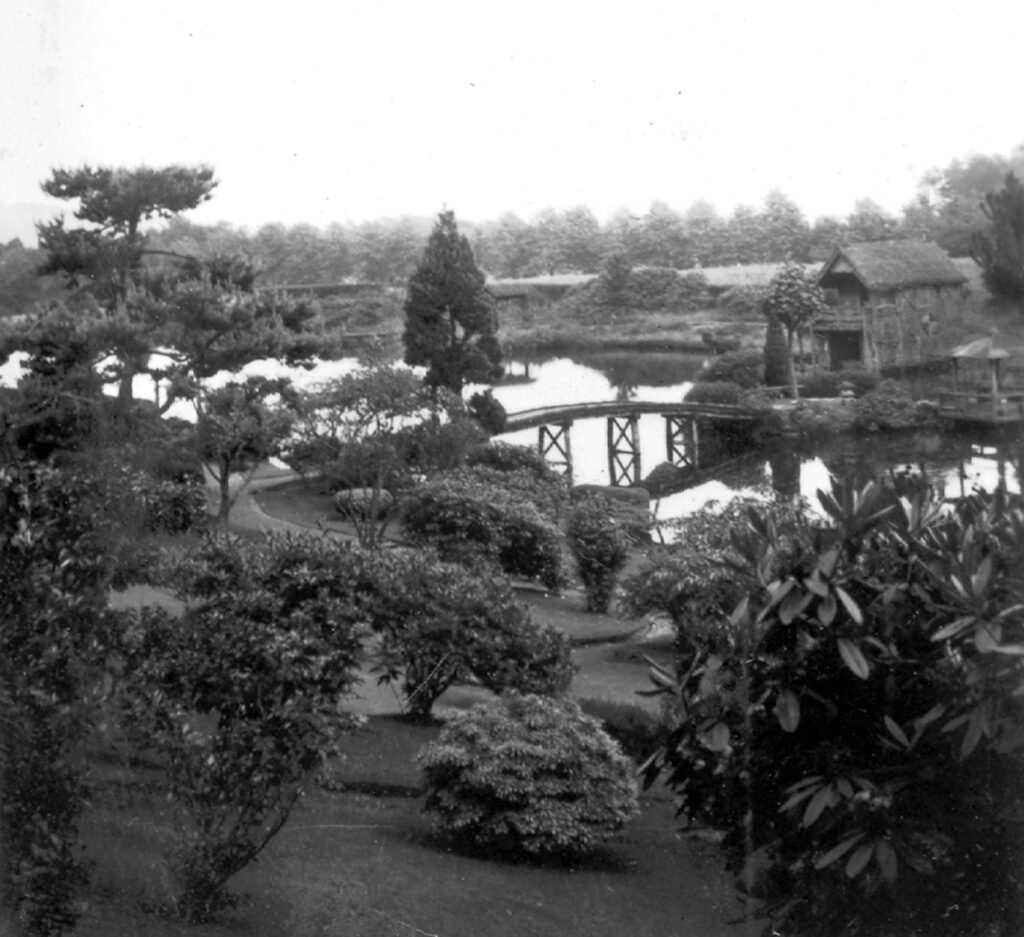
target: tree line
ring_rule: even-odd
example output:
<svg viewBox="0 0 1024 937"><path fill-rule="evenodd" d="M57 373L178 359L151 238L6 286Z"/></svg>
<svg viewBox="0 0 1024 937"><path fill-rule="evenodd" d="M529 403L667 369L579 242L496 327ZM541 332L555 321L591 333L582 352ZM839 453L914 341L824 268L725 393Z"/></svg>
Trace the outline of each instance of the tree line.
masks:
<svg viewBox="0 0 1024 937"><path fill-rule="evenodd" d="M603 223L584 205L560 211L547 207L529 220L512 213L477 223L459 220L480 267L492 277L511 278L563 273L595 273L608 255L620 255L631 266L659 266L679 269L748 263L811 262L824 260L837 243L904 237L931 239L954 257L972 254L972 233L989 225L983 206L987 195L1001 189L1008 171L1024 177L1024 144L1008 155L971 155L925 173L915 196L898 214L888 213L870 198L859 199L846 217L819 217L811 222L793 200L777 189L769 193L760 207L739 206L726 217L702 199L681 212L664 201L654 202L642 217L620 210ZM435 219L408 217L327 226L267 224L253 232L225 221L206 226L177 215L164 218L164 226L149 236L152 248L193 256L241 254L251 259L264 285L341 282L348 279L403 287L415 269ZM51 281L35 276L42 254L15 240L0 248L0 315L24 312L27 306L60 292Z"/></svg>

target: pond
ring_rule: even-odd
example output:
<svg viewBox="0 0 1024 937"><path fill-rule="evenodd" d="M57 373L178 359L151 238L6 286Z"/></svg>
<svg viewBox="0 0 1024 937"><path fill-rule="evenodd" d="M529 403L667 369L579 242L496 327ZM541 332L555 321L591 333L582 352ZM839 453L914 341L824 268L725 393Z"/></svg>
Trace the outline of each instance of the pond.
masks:
<svg viewBox="0 0 1024 937"><path fill-rule="evenodd" d="M711 500L725 500L737 493L757 494L780 490L813 498L817 489L827 487L830 474L854 473L859 478L873 477L892 470L924 471L935 486L951 495L978 485L992 490L1002 476L1010 490L1020 491L1020 484L1010 451L1020 445L1019 438L993 440L985 435L927 432L888 438L839 437L802 446L790 440L753 453L720 472L715 479L652 504L661 519L685 515ZM509 413L548 405L629 399L650 402L680 402L706 359L701 356L672 353L612 351L510 361L506 377L493 391ZM602 418L577 421L572 428L574 482L608 485L606 421ZM243 374L290 375L298 387L308 387L351 371L359 365L355 357L320 363L310 370L289 368L274 361L254 362ZM641 477L666 459L664 418L652 415L640 418ZM507 441L536 447L538 430L532 429L502 436ZM14 383L19 372L18 362L12 360L0 370L0 383ZM136 396L154 398L153 381L138 377L135 388ZM191 405L182 401L171 410L174 415L192 419ZM221 382L233 375L220 375Z"/></svg>
<svg viewBox="0 0 1024 937"><path fill-rule="evenodd" d="M651 506L661 519L684 516L711 501L724 501L738 494L757 496L777 491L814 500L817 490L828 488L830 476L850 475L862 481L890 472L924 473L937 490L952 496L981 486L991 491L1002 479L1011 491L1021 491L1011 451L1020 439L995 439L983 430L974 434L931 431L890 436L855 437L846 435L804 444L787 438L723 467L714 479L660 500ZM610 353L527 363L513 362L508 371L519 381L528 373L531 381L497 387L494 394L510 412L561 403L631 399L653 402L679 402L703 363L703 358L676 354ZM575 422L571 430L575 483L608 484L606 422L603 417ZM649 414L640 419L641 477L666 459L664 418ZM506 441L536 446L538 430L532 429L504 435Z"/></svg>

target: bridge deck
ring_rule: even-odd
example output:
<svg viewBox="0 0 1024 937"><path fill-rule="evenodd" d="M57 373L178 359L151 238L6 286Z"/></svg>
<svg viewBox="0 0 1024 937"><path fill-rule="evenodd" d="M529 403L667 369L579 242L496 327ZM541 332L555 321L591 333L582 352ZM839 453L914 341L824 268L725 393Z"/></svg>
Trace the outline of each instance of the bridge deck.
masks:
<svg viewBox="0 0 1024 937"><path fill-rule="evenodd" d="M556 424L594 417L657 414L695 418L706 418L749 421L759 419L763 414L759 410L735 405L704 403L664 403L633 401L603 401L589 403L558 405L508 413L505 432L511 432L549 424Z"/></svg>

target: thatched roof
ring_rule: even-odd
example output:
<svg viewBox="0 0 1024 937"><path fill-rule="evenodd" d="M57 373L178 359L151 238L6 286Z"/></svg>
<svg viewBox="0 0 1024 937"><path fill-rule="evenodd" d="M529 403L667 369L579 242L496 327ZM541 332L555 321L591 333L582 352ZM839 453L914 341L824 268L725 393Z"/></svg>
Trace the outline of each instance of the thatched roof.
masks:
<svg viewBox="0 0 1024 937"><path fill-rule="evenodd" d="M849 268L868 290L897 290L923 286L958 286L966 283L966 278L940 247L934 243L914 240L889 240L838 246L823 267L818 279L819 285L828 285L824 282L835 268Z"/></svg>
<svg viewBox="0 0 1024 937"><path fill-rule="evenodd" d="M1011 352L1005 348L996 346L993 336L986 336L961 345L953 349L950 353L950 357L958 359L985 360L1001 360L1011 357Z"/></svg>

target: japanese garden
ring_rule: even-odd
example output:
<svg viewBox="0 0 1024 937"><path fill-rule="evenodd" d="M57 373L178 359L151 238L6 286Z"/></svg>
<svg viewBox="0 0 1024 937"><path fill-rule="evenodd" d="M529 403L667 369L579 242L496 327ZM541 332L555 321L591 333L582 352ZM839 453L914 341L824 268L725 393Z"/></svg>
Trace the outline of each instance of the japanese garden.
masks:
<svg viewBox="0 0 1024 937"><path fill-rule="evenodd" d="M55 935L506 935L1012 937L1024 926L1024 153L953 162L896 218L864 198L848 218L808 221L781 191L724 219L703 203L600 223L587 208L468 224L446 208L434 218L315 228L199 226L187 214L217 195L211 166L55 168L42 187L70 212L38 226L39 248L0 247L0 934Z"/></svg>

